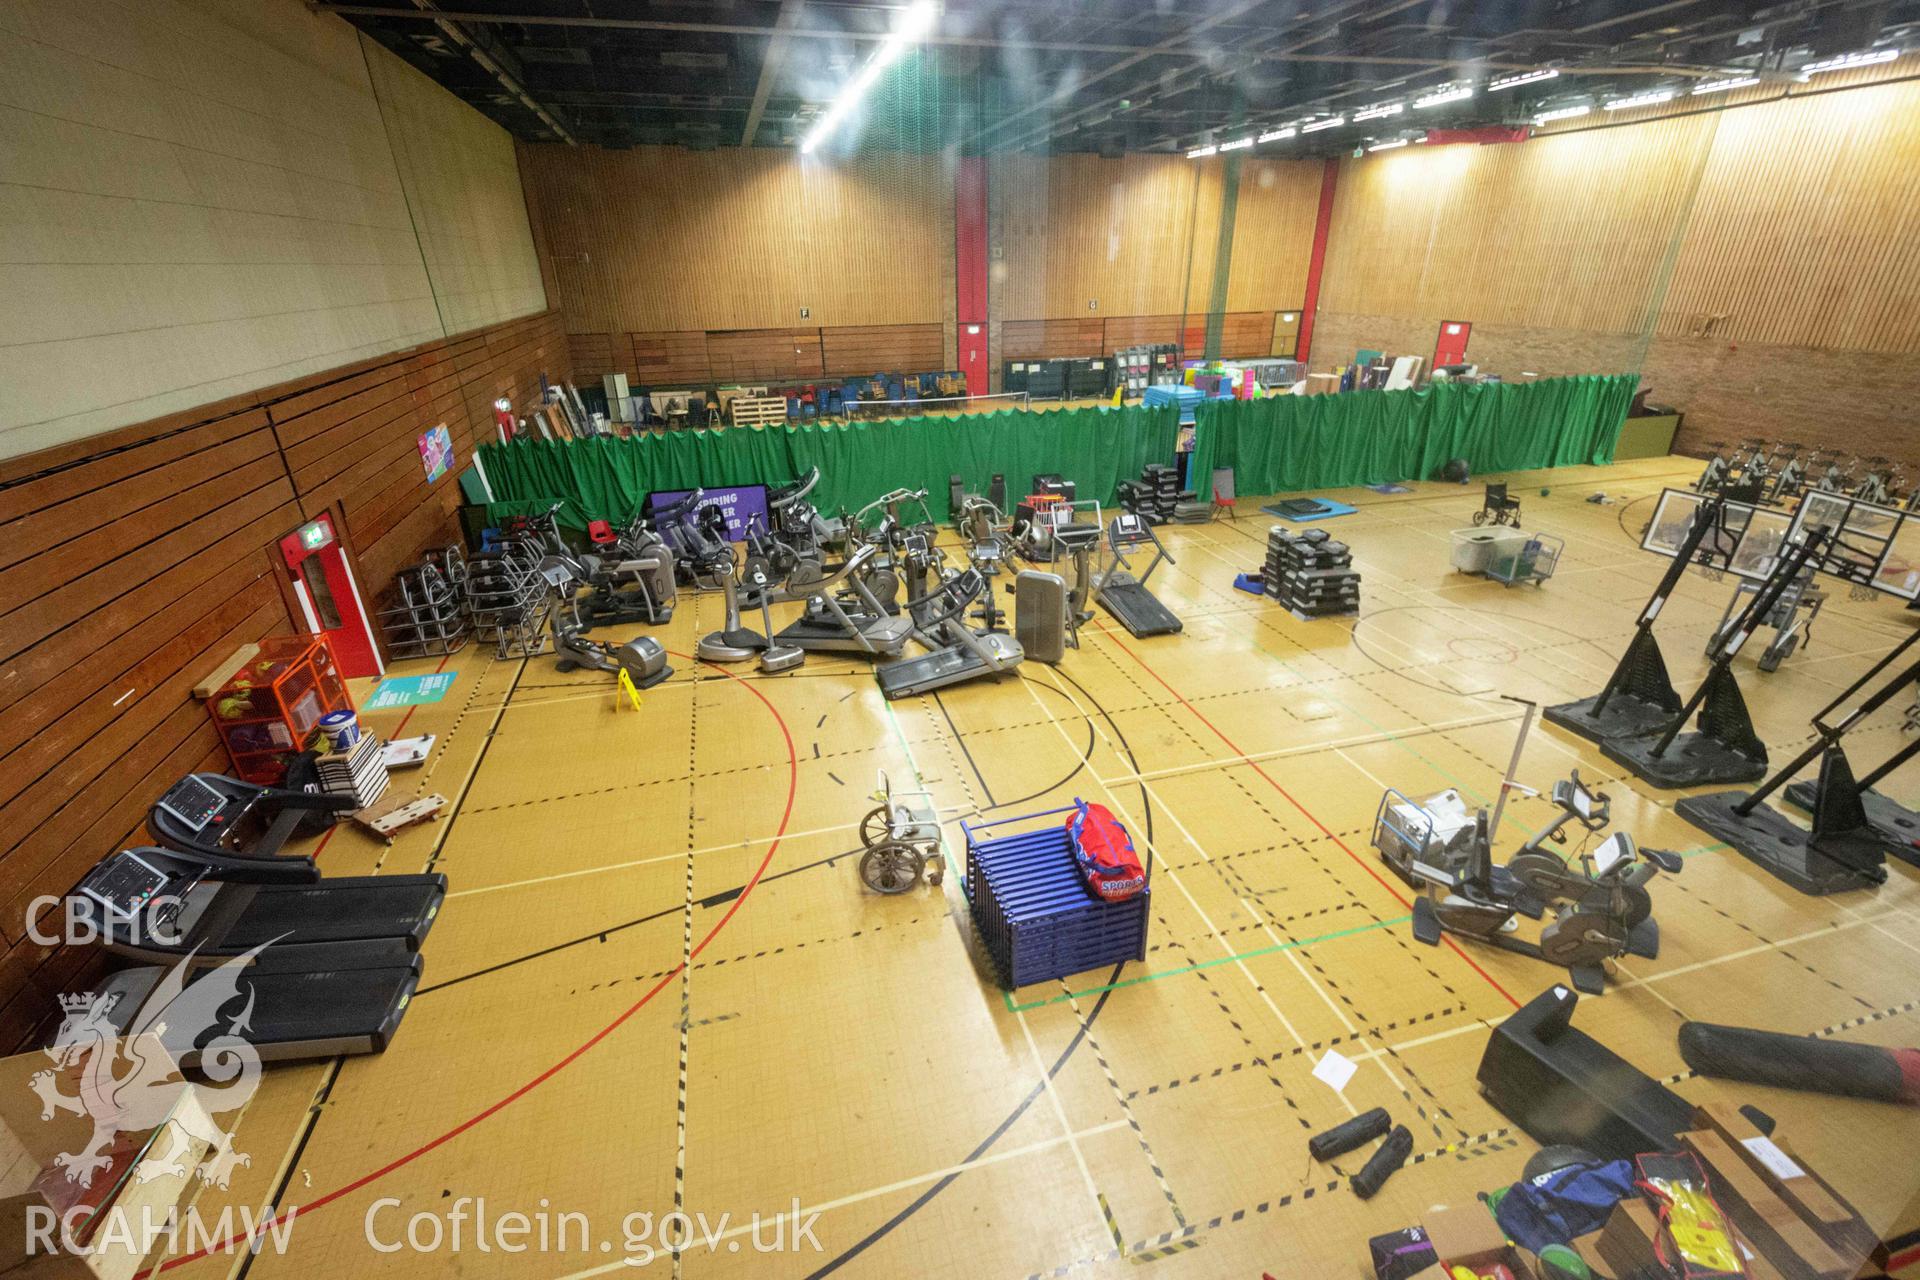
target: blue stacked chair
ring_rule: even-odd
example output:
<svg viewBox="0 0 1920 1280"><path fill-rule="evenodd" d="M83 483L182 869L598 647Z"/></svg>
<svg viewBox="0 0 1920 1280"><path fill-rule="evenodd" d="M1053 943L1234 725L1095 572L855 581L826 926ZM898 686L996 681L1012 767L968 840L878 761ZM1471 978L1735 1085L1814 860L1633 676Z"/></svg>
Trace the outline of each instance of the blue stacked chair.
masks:
<svg viewBox="0 0 1920 1280"><path fill-rule="evenodd" d="M975 827L962 822L967 842L967 893L972 917L1002 985L1011 989L1146 957L1151 885L1122 902L1107 902L1093 893L1075 859L1065 824L1074 810L1067 807ZM993 837L984 833L1050 818L1046 824Z"/></svg>

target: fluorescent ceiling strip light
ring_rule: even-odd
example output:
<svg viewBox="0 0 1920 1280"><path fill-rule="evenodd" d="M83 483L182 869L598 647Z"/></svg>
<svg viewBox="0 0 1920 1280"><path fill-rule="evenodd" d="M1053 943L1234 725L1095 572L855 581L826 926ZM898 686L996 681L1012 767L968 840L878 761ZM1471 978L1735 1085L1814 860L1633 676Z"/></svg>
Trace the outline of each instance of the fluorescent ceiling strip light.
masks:
<svg viewBox="0 0 1920 1280"><path fill-rule="evenodd" d="M1497 91L1556 78L1561 73L1556 69L1545 69L1499 78L1490 82L1487 87L1489 91Z"/></svg>
<svg viewBox="0 0 1920 1280"><path fill-rule="evenodd" d="M1408 139L1400 139L1372 145L1366 149L1370 152L1376 152L1404 147L1408 145Z"/></svg>
<svg viewBox="0 0 1920 1280"><path fill-rule="evenodd" d="M1215 155L1220 150L1217 146L1209 145L1187 152L1187 158L1191 160L1203 159Z"/></svg>
<svg viewBox="0 0 1920 1280"><path fill-rule="evenodd" d="M1425 109L1473 97L1476 90L1470 85L1442 89L1431 94L1415 99L1412 105L1417 109Z"/></svg>
<svg viewBox="0 0 1920 1280"><path fill-rule="evenodd" d="M1354 112L1352 118L1356 123L1368 120L1387 117L1402 113L1405 109L1405 104L1401 102L1376 104Z"/></svg>
<svg viewBox="0 0 1920 1280"><path fill-rule="evenodd" d="M1300 126L1300 132L1304 134L1340 126L1346 123L1345 116L1336 116L1329 119L1310 123Z"/></svg>
<svg viewBox="0 0 1920 1280"><path fill-rule="evenodd" d="M1848 54L1807 64L1799 69L1801 73L1807 75L1879 64L1893 60L1899 56L1900 50L1895 47Z"/></svg>
<svg viewBox="0 0 1920 1280"><path fill-rule="evenodd" d="M889 33L859 72L843 88L835 100L807 134L800 147L801 154L810 153L831 133L893 62L911 45L917 43L930 32L939 14L939 5L932 0L916 0L895 29Z"/></svg>
<svg viewBox="0 0 1920 1280"><path fill-rule="evenodd" d="M1607 101L1602 104L1604 110L1613 111L1655 105L1671 101L1676 94L1670 90L1652 92L1635 96Z"/></svg>
<svg viewBox="0 0 1920 1280"><path fill-rule="evenodd" d="M1297 136L1298 128L1291 126L1290 126L1260 134L1257 140L1260 143L1289 139Z"/></svg>
<svg viewBox="0 0 1920 1280"><path fill-rule="evenodd" d="M1557 108L1537 113L1533 118L1536 125L1564 119L1579 117L1589 113L1592 109L1590 105L1579 105Z"/></svg>
<svg viewBox="0 0 1920 1280"><path fill-rule="evenodd" d="M1253 147L1255 139L1251 134L1247 137L1220 144L1218 148L1221 152Z"/></svg>
<svg viewBox="0 0 1920 1280"><path fill-rule="evenodd" d="M1738 77L1705 82L1697 85L1690 90L1690 96L1696 96L1732 90L1759 84L1759 77Z"/></svg>

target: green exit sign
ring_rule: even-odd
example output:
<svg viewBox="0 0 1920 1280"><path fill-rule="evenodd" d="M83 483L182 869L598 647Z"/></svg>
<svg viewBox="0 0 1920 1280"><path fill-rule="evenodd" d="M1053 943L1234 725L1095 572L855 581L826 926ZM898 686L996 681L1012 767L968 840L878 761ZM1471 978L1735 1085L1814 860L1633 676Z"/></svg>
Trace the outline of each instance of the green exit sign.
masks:
<svg viewBox="0 0 1920 1280"><path fill-rule="evenodd" d="M315 550L327 545L330 540L331 532L325 521L315 521L301 527L298 533L302 546L309 550Z"/></svg>

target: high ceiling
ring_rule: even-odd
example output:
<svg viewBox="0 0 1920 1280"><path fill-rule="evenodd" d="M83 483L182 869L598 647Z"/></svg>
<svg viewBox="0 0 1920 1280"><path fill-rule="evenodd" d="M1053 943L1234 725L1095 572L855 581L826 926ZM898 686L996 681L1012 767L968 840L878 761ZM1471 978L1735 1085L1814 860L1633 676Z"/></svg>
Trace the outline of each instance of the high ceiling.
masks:
<svg viewBox="0 0 1920 1280"><path fill-rule="evenodd" d="M1538 111L1741 76L1788 79L1808 60L1920 42L1920 0L1801 0L1767 7L1700 0L1173 0L946 0L931 37L893 66L828 148L1094 151L1180 151L1380 103L1406 102L1463 81L1479 91L1458 101L1312 132L1288 142L1290 154L1325 154L1420 128L1526 124ZM795 146L891 28L906 0L374 0L373 4L311 4L344 17L524 140L605 145ZM1556 77L1492 92L1488 81L1551 67Z"/></svg>

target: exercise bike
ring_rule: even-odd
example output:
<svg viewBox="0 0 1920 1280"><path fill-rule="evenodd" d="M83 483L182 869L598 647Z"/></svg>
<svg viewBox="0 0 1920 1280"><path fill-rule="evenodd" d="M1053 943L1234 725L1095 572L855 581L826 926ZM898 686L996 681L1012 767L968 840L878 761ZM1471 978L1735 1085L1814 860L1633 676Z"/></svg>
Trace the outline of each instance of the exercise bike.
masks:
<svg viewBox="0 0 1920 1280"><path fill-rule="evenodd" d="M1536 834L1503 870L1493 866L1484 810L1477 817L1467 866L1442 892L1425 894L1414 902L1413 931L1417 940L1434 946L1449 932L1568 969L1573 988L1587 994L1604 994L1606 962L1628 954L1650 958L1658 955L1659 937L1647 885L1659 872L1677 873L1683 864L1675 853L1641 848L1623 831L1608 836L1591 854L1581 853L1577 866L1542 847L1549 838L1559 839L1566 823L1578 820L1592 835L1610 821L1607 797L1588 791L1575 774L1571 780L1556 783L1551 796L1563 815ZM1554 917L1541 930L1537 943L1512 937L1523 904L1514 886L1552 911ZM1506 889L1498 888L1494 871L1505 870Z"/></svg>

